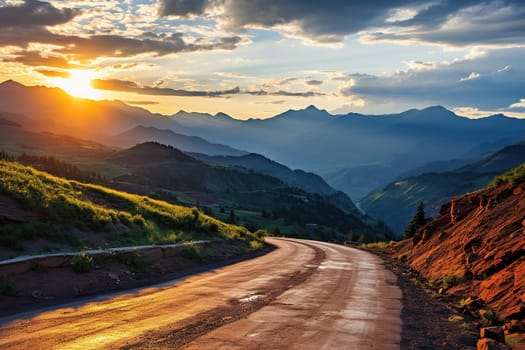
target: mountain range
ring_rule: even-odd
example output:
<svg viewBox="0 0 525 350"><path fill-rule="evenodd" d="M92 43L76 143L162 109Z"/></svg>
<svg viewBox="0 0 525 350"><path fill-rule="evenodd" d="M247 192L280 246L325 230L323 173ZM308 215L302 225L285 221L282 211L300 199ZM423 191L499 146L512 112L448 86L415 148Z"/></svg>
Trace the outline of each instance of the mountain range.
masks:
<svg viewBox="0 0 525 350"><path fill-rule="evenodd" d="M104 143L125 148L130 147L136 144L151 141L155 141L166 145L170 145L186 152L200 153L215 156L215 155L232 156L240 156L248 153L225 145L219 144L213 144L200 137L192 136L188 136L174 132L168 129L159 129L155 127L138 125L122 133L106 138Z"/></svg>
<svg viewBox="0 0 525 350"><path fill-rule="evenodd" d="M429 215L437 212L438 204L452 196L473 190L487 183L493 175L505 170L522 158L518 157L507 164L483 168L478 162L487 161L487 155L509 145L525 141L525 120L510 118L500 114L480 119L463 118L440 106L409 110L401 113L384 115L366 115L354 113L334 115L313 106L300 110L290 110L267 119L238 120L223 113L212 114L181 111L169 116L157 114L117 101L94 101L72 97L58 88L28 87L10 80L0 84L0 133L2 146L19 153L24 151L58 154L86 169L94 168L123 187L127 183L134 189L151 179L138 166L122 160L125 149L117 158L115 150L130 147L150 141L172 146L193 161L176 163L193 166L206 174L216 174L222 167L249 176L270 177L286 188L297 189L301 198L306 194L321 196L339 210L354 214L358 212L352 200L364 198L361 205L367 212L386 220L398 234L420 199L427 202ZM178 184L191 183L190 190L235 191L235 186L230 186L223 175L211 180L192 172L176 173L172 163L167 178L158 177L155 181L170 181L168 177L178 178ZM89 159L80 161L74 157L81 155ZM236 203L250 199L235 198ZM142 155L147 158L156 159L154 155ZM164 164L153 173L159 173Z"/></svg>

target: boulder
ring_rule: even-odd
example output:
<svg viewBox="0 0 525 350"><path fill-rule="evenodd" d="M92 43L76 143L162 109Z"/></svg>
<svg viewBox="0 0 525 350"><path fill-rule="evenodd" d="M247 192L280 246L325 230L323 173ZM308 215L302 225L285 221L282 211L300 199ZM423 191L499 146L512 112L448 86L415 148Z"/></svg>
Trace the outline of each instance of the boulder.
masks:
<svg viewBox="0 0 525 350"><path fill-rule="evenodd" d="M493 326L491 327L485 327L480 329L480 338L487 338L495 340L501 343L505 343L505 338L503 328L498 326Z"/></svg>

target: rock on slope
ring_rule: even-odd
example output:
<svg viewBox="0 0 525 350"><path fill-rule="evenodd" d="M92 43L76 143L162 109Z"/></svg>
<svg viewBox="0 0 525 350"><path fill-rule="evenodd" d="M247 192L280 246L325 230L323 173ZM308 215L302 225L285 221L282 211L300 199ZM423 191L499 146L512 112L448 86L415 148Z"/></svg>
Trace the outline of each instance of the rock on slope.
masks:
<svg viewBox="0 0 525 350"><path fill-rule="evenodd" d="M449 294L454 294L461 298L478 297L486 307L493 309L500 319L523 319L525 315L525 183L515 184L508 183L456 198L442 207L440 216L418 231L414 239L405 240L393 246L396 255L400 258L406 257L407 263L427 279L438 280L447 275L450 281L455 276L457 280L453 287L445 291Z"/></svg>

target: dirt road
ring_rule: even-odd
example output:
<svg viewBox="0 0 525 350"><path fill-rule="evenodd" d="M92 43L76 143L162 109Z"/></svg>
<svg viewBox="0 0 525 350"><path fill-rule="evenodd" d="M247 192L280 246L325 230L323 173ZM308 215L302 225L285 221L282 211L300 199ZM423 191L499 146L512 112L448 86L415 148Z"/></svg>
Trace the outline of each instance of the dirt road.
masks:
<svg viewBox="0 0 525 350"><path fill-rule="evenodd" d="M280 248L264 256L188 278L159 288L153 288L75 307L51 311L3 324L0 329L0 349L173 349L177 348L202 349L399 349L401 326L401 292L395 284L395 276L384 269L380 259L364 251L320 242L282 239L267 239Z"/></svg>

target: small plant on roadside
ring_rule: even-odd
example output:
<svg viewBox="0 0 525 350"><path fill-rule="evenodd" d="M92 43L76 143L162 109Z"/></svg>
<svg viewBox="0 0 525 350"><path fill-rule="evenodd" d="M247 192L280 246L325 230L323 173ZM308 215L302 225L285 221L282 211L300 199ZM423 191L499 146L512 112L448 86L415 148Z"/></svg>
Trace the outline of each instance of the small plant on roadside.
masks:
<svg viewBox="0 0 525 350"><path fill-rule="evenodd" d="M254 232L254 234L255 238L260 241L263 241L265 237L266 237L270 235L268 231L266 230L260 229Z"/></svg>
<svg viewBox="0 0 525 350"><path fill-rule="evenodd" d="M259 241L253 240L254 241L250 241L250 250L255 251L261 249L263 247L263 243Z"/></svg>
<svg viewBox="0 0 525 350"><path fill-rule="evenodd" d="M202 248L194 244L188 244L182 248L181 252L181 256L187 259L197 262L201 263L209 261L219 257L219 253L216 249L210 248Z"/></svg>
<svg viewBox="0 0 525 350"><path fill-rule="evenodd" d="M118 261L129 267L130 267L131 271L137 273L145 272L147 268L151 265L151 261L145 257L141 255L136 252L132 252L130 253L118 253L116 256Z"/></svg>
<svg viewBox="0 0 525 350"><path fill-rule="evenodd" d="M391 242L379 241L381 242L368 243L364 243L359 246L362 248L366 248L375 249L373 248L382 249L387 247L393 242Z"/></svg>
<svg viewBox="0 0 525 350"><path fill-rule="evenodd" d="M187 244L182 248L181 252L181 256L187 259L199 262L203 261L202 260L202 255L201 248L194 244Z"/></svg>
<svg viewBox="0 0 525 350"><path fill-rule="evenodd" d="M89 272L94 265L94 261L93 257L84 253L74 256L70 261L70 265L74 271L82 273Z"/></svg>
<svg viewBox="0 0 525 350"><path fill-rule="evenodd" d="M13 280L9 278L5 278L1 280L0 281L0 295L6 296L15 297L20 295L20 291Z"/></svg>

